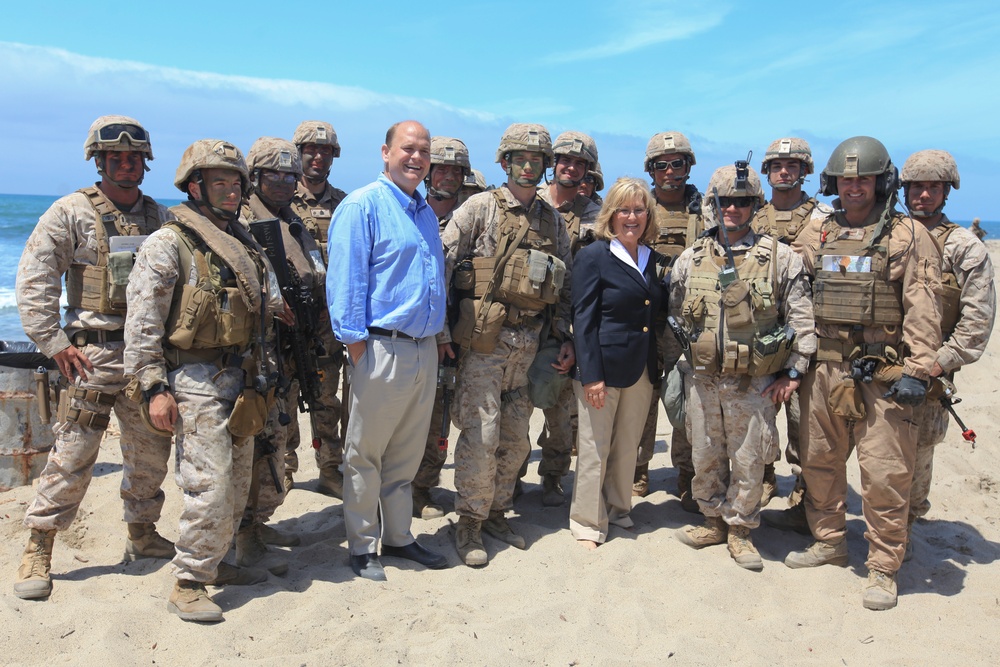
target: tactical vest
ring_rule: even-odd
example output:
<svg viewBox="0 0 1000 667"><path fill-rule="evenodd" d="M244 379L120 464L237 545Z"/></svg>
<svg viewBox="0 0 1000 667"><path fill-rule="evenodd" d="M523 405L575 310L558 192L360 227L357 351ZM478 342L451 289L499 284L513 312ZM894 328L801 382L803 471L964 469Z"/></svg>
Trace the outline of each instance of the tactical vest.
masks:
<svg viewBox="0 0 1000 667"><path fill-rule="evenodd" d="M305 286L325 301L325 286L326 266L324 257L318 245L308 232L303 220L297 216L294 207L290 206L281 207L277 215L273 215L254 194L242 208L241 218L246 224L270 218L279 218L283 244L289 270L295 273Z"/></svg>
<svg viewBox="0 0 1000 667"><path fill-rule="evenodd" d="M756 244L737 260L738 279L723 289L719 281L719 272L725 264L725 257L716 254L714 237L703 237L696 242L681 312L696 341L692 343L695 373L720 371L757 377L774 373L782 369L790 353L792 338L781 323L778 311L776 241L770 237L760 235Z"/></svg>
<svg viewBox="0 0 1000 667"><path fill-rule="evenodd" d="M755 232L775 237L782 243L791 244L805 226L818 204L815 199L810 198L803 204L789 211L778 210L769 202L757 212L751 225Z"/></svg>
<svg viewBox="0 0 1000 667"><path fill-rule="evenodd" d="M940 294L940 301L942 308L942 340L947 341L953 333L961 315L961 299L962 291L954 271L948 272L942 271L942 290ZM950 235L959 225L945 220L929 231L943 255L945 245Z"/></svg>
<svg viewBox="0 0 1000 667"><path fill-rule="evenodd" d="M831 214L821 226L821 244L814 261L815 277L813 286L815 319L817 324L895 328L899 331L903 321L901 282L889 280L888 240L891 233L881 233L879 224L862 227L842 227ZM888 230L901 219L897 213L884 229ZM859 262L867 265L866 260L853 260L849 258L870 258L870 266L858 266ZM873 238L877 232L881 238Z"/></svg>
<svg viewBox="0 0 1000 667"><path fill-rule="evenodd" d="M174 209L177 220L163 226L175 233L181 242L178 246L180 268L165 331L169 345L180 350L212 349L234 347L242 352L249 346L260 323L260 314L254 307L237 280L235 266L239 265L238 257L227 258L212 250L199 234L194 214ZM261 260L256 250L233 238L233 243L239 245L249 257L259 282L265 281ZM193 284L188 282L194 268L198 280Z"/></svg>
<svg viewBox="0 0 1000 667"><path fill-rule="evenodd" d="M117 236L135 236L148 235L160 227L160 219L156 202L148 196L143 196L143 210L144 222L139 225L129 222L127 218L97 187L92 186L78 191L87 197L95 212L94 230L97 243L97 263L93 265L72 263L66 275L67 304L71 307L108 315L124 315L126 311L126 290L129 276L134 260L134 253L130 251L110 253L110 238Z"/></svg>
<svg viewBox="0 0 1000 667"><path fill-rule="evenodd" d="M302 222L319 247L324 264L328 264L327 246L328 232L334 210L347 194L327 184L327 188L331 189L333 196L329 206L318 201L306 202L300 191L303 186L298 185L298 190L291 203L292 209ZM314 195L310 198L315 200Z"/></svg>
<svg viewBox="0 0 1000 667"><path fill-rule="evenodd" d="M556 254L557 225L553 207L543 202L537 231L530 227L510 259L505 264L502 275L494 286L496 301L517 309L523 314L540 311L548 305L558 302L565 275L566 266ZM527 212L518 213L510 209L502 191L498 189L492 192L501 213L501 219L497 227L497 238L501 240L505 235L514 234L528 219ZM496 265L496 257L477 257L472 260L475 281L474 294L477 299L485 296Z"/></svg>
<svg viewBox="0 0 1000 667"><path fill-rule="evenodd" d="M656 217L659 233L653 245L653 249L665 256L671 264L684 250L692 245L702 230L702 222L699 214L690 212L686 204L682 205L684 210L672 210L657 202L656 207Z"/></svg>
<svg viewBox="0 0 1000 667"><path fill-rule="evenodd" d="M581 223L585 210L590 202L590 200L577 195L568 210L560 212L566 223L567 230L570 240L571 255L575 256L579 249L593 242L594 238L591 233L588 238L581 239Z"/></svg>

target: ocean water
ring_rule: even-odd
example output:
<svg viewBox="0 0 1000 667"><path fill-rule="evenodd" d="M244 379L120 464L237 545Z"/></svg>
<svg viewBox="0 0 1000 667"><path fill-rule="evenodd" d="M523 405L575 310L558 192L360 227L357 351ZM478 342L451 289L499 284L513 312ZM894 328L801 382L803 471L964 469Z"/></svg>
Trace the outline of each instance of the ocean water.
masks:
<svg viewBox="0 0 1000 667"><path fill-rule="evenodd" d="M28 238L38 219L58 197L54 196L0 194L0 341L27 340L22 328L17 310L14 290L16 273L19 260ZM982 227L989 233L988 239L1000 239L1000 222L981 222ZM172 206L180 200L159 200L162 205ZM970 221L955 221L967 227ZM65 306L65 296L61 305Z"/></svg>

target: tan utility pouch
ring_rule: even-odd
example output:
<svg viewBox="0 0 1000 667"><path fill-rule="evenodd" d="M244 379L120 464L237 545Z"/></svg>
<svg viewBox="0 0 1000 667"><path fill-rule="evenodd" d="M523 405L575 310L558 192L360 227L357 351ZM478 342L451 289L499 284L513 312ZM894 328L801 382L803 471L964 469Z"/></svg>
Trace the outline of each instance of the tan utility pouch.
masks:
<svg viewBox="0 0 1000 667"><path fill-rule="evenodd" d="M741 344L736 341L727 341L724 353L724 358L722 362L722 371L735 374L744 374L748 372L750 367L750 349L748 345Z"/></svg>
<svg viewBox="0 0 1000 667"><path fill-rule="evenodd" d="M252 387L245 387L236 400L227 427L230 433L237 439L249 438L255 436L264 430L268 414L267 399Z"/></svg>
<svg viewBox="0 0 1000 667"><path fill-rule="evenodd" d="M518 248L504 265L497 292L497 299L523 309L541 310L545 305L554 304L559 300L559 291L562 287L565 275L565 264L559 259L541 251Z"/></svg>
<svg viewBox="0 0 1000 667"><path fill-rule="evenodd" d="M850 377L844 377L838 384L833 387L828 398L828 405L832 413L837 416L853 421L858 421L865 418L866 412L861 392L856 385L856 381Z"/></svg>
<svg viewBox="0 0 1000 667"><path fill-rule="evenodd" d="M473 267L473 262L469 261L460 263L456 268L453 277L453 286L455 290L464 291L469 291L474 290L476 278L476 273Z"/></svg>
<svg viewBox="0 0 1000 667"><path fill-rule="evenodd" d="M463 348L468 348L481 353L488 353L493 351L498 341L507 313L505 305L496 301L492 302L484 320L482 330L477 333L476 328L477 322L480 318L479 310L482 303L480 299L462 299L459 303L459 317L452 331L452 340Z"/></svg>
<svg viewBox="0 0 1000 667"><path fill-rule="evenodd" d="M129 276L134 263L134 255L131 251L111 252L108 257L107 273L108 277L108 301L113 309L126 309L126 292Z"/></svg>
<svg viewBox="0 0 1000 667"><path fill-rule="evenodd" d="M252 339L257 318L252 315L245 302L238 287L222 288L216 296L216 303L218 311L218 329L214 338L212 347L244 346Z"/></svg>
<svg viewBox="0 0 1000 667"><path fill-rule="evenodd" d="M709 331L705 331L700 334L697 340L691 343L691 359L694 373L707 374L719 371L719 363L716 337L714 333Z"/></svg>
<svg viewBox="0 0 1000 667"><path fill-rule="evenodd" d="M736 280L723 290L722 301L725 308L726 320L730 328L742 328L752 325L753 321L749 285L743 280Z"/></svg>
<svg viewBox="0 0 1000 667"><path fill-rule="evenodd" d="M172 347L184 350L190 349L194 343L197 332L197 328L205 316L214 298L210 292L200 288L196 285L186 284L182 286L180 299L177 307L172 309L170 318L166 324L166 330L171 332L168 337L168 341Z"/></svg>

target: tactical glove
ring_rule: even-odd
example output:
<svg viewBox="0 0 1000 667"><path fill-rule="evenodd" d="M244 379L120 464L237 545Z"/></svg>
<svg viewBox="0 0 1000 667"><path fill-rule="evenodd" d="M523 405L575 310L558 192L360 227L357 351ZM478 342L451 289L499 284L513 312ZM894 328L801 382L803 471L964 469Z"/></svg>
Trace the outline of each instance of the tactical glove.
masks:
<svg viewBox="0 0 1000 667"><path fill-rule="evenodd" d="M891 386L889 391L884 397L894 396L896 402L902 405L918 406L924 402L927 390L926 383L914 377L904 374L900 379Z"/></svg>

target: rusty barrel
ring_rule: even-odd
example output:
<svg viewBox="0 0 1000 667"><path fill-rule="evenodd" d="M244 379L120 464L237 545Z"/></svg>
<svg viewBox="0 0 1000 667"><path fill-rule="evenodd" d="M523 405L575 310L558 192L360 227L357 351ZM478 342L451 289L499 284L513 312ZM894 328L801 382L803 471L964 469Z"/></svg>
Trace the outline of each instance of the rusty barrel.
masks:
<svg viewBox="0 0 1000 667"><path fill-rule="evenodd" d="M52 361L38 352L34 343L0 341L0 492L16 487L31 484L41 473L54 440L52 425L42 423L36 392L37 385L35 373L41 367L53 383L59 374Z"/></svg>

